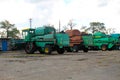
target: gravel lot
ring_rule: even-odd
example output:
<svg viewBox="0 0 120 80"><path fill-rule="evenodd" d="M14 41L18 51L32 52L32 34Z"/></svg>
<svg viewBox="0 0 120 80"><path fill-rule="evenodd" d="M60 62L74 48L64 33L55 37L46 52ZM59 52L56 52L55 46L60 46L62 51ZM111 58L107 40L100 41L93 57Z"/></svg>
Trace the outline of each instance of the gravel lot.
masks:
<svg viewBox="0 0 120 80"><path fill-rule="evenodd" d="M7 52L0 52L0 80L120 80L120 51L90 51L87 53L82 52L76 53L66 53L62 55L58 55L55 51L52 55L42 55L37 53L35 54L25 54L25 52L23 51L12 51L14 52L9 51Z"/></svg>

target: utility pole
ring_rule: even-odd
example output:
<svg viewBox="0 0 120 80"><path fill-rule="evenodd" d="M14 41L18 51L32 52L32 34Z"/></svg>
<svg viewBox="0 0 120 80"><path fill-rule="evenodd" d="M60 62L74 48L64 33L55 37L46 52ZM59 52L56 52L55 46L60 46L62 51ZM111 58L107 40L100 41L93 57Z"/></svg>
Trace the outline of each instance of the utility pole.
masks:
<svg viewBox="0 0 120 80"><path fill-rule="evenodd" d="M29 19L30 24L30 28L32 28L32 18Z"/></svg>
<svg viewBox="0 0 120 80"><path fill-rule="evenodd" d="M61 23L59 19L59 33L60 31Z"/></svg>

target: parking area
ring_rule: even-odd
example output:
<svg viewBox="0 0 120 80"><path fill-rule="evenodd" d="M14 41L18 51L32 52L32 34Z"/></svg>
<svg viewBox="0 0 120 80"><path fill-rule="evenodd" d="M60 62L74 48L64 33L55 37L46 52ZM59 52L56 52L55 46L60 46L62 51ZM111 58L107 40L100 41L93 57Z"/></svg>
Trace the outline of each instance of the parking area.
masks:
<svg viewBox="0 0 120 80"><path fill-rule="evenodd" d="M57 54L57 52L55 52L51 55L46 55L37 53L33 54L27 54L23 51L16 51L0 52L0 80L120 80L120 52L119 50L115 50L113 51L90 51L87 53L85 53L81 51L77 53L70 53L66 52L65 54L61 55Z"/></svg>

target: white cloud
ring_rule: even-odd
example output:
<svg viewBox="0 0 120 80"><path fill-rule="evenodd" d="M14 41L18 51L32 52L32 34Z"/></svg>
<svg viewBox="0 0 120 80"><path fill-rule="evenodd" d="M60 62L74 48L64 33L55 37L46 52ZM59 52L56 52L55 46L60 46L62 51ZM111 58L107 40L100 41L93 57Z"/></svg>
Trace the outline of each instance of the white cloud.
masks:
<svg viewBox="0 0 120 80"><path fill-rule="evenodd" d="M118 0L69 0L31 0L4 0L0 2L0 11L1 9L0 16L0 21L6 19L13 23L15 23L17 26L22 28L22 26L29 26L29 22L28 19L30 18L34 19L32 21L33 26L35 27L40 26L46 24L50 24L48 23L55 25L56 29L57 27L58 29L59 19L61 20L61 26L63 26L67 24L70 19L74 19L77 24L77 25L75 28L81 29L79 28L84 25L85 26L89 26L89 23L95 21L97 21L102 22L106 24L106 27L110 28L116 28L120 27L120 22L119 24L120 18L120 1ZM117 29L117 32L120 32L120 30Z"/></svg>
<svg viewBox="0 0 120 80"><path fill-rule="evenodd" d="M17 23L16 24L18 23L25 22L26 19L28 19L33 16L34 8L34 6L30 4L25 3L22 1L20 1L18 2L13 0L9 1L10 0L2 2L0 4L0 11L1 9L0 16L0 20L8 20L13 23Z"/></svg>

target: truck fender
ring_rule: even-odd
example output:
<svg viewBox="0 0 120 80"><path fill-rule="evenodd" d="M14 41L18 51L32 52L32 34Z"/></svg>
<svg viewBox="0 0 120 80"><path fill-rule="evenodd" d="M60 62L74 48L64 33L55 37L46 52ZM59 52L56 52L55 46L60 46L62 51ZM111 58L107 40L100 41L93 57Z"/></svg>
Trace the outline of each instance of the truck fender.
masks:
<svg viewBox="0 0 120 80"><path fill-rule="evenodd" d="M115 45L111 43L108 45L108 49L110 49Z"/></svg>

